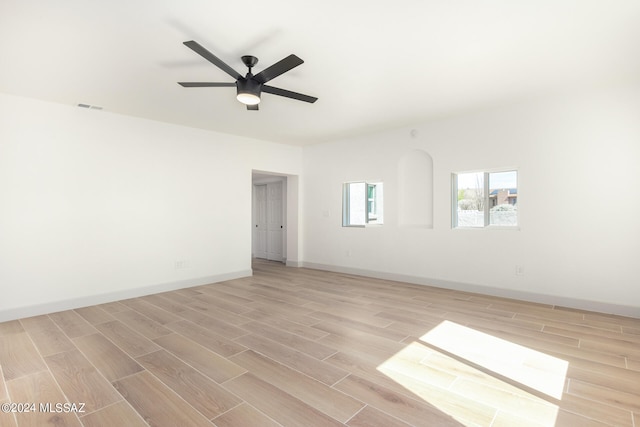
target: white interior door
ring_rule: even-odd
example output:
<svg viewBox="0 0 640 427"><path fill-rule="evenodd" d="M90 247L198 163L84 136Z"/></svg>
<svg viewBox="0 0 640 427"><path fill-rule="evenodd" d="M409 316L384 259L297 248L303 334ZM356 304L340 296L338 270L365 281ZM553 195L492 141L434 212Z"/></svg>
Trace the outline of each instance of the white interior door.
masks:
<svg viewBox="0 0 640 427"><path fill-rule="evenodd" d="M267 185L254 185L254 192L255 214L254 241L254 256L257 258L267 258Z"/></svg>
<svg viewBox="0 0 640 427"><path fill-rule="evenodd" d="M284 227L283 204L283 186L281 181L267 184L267 254L266 258L270 260L283 261L283 247Z"/></svg>

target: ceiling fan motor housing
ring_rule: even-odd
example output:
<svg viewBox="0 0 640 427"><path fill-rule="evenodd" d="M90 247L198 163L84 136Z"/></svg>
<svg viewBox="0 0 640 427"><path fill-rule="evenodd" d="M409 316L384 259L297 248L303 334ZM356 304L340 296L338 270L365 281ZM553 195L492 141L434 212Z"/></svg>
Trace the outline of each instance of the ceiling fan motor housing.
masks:
<svg viewBox="0 0 640 427"><path fill-rule="evenodd" d="M241 78L236 81L237 93L237 99L241 102L248 105L254 105L259 103L261 94L262 84L248 76L247 78Z"/></svg>

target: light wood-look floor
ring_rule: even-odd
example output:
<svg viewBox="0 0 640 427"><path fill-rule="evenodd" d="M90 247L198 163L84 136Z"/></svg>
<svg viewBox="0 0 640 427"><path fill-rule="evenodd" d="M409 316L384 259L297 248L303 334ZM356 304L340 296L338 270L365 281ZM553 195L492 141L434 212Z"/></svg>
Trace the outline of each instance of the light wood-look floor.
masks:
<svg viewBox="0 0 640 427"><path fill-rule="evenodd" d="M0 413L0 426L12 426L272 426L583 426L613 425L640 427L640 320L427 287L305 269L286 268L280 264L256 260L253 277L18 320L0 323L0 403L36 403L36 413ZM39 403L84 403L84 413L39 412Z"/></svg>

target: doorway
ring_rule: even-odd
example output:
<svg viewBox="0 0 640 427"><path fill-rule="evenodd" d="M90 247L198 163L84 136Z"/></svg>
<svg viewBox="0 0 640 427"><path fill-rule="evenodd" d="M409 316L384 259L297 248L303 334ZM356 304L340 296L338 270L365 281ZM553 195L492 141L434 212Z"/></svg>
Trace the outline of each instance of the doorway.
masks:
<svg viewBox="0 0 640 427"><path fill-rule="evenodd" d="M286 177L254 173L252 177L253 193L252 257L274 261L286 262L286 188L287 182Z"/></svg>

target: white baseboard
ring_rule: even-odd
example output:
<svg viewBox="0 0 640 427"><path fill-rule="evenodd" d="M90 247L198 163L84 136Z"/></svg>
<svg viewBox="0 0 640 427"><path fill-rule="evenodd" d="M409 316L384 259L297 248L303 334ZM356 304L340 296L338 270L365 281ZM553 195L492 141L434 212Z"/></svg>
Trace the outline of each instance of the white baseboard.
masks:
<svg viewBox="0 0 640 427"><path fill-rule="evenodd" d="M294 267L298 268L299 267L303 267L303 263L298 261L286 260L285 265L288 267Z"/></svg>
<svg viewBox="0 0 640 427"><path fill-rule="evenodd" d="M640 318L640 306L628 306L588 300L543 294L472 284L414 276L360 269L348 267L307 262L301 262L295 266L362 276L441 288L481 294L551 305L560 307L564 307L637 318Z"/></svg>
<svg viewBox="0 0 640 427"><path fill-rule="evenodd" d="M63 300L54 301L42 304L21 307L0 311L0 322L56 312L111 302L153 294L219 282L240 278L252 276L253 272L249 269L240 271L173 282L164 283L119 291Z"/></svg>

